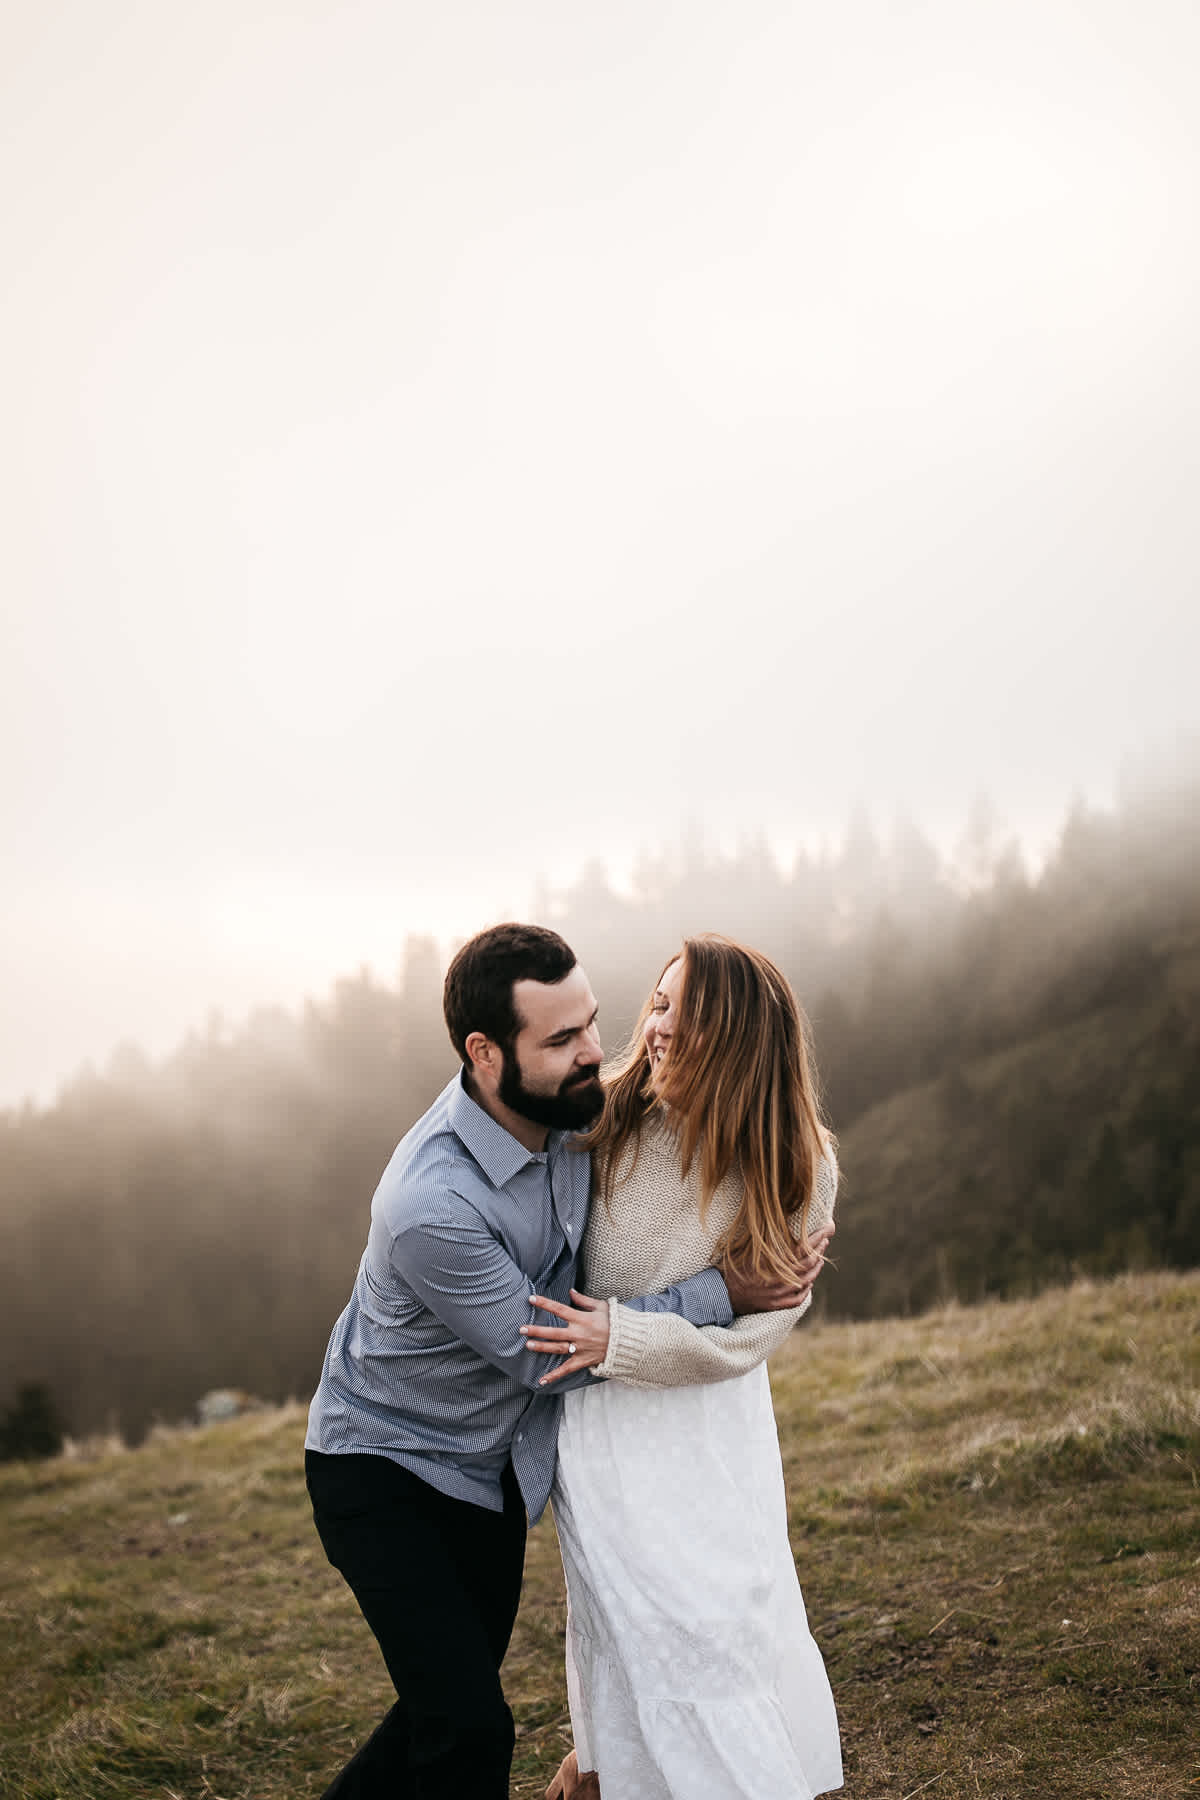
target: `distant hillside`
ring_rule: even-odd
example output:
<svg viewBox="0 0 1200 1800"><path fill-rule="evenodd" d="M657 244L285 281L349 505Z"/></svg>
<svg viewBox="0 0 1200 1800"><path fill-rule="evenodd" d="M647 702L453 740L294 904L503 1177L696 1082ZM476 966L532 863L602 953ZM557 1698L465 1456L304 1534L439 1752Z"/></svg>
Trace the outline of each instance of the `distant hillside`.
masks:
<svg viewBox="0 0 1200 1800"><path fill-rule="evenodd" d="M826 1658L842 1727L848 1800L894 1800L924 1792L945 1800L1174 1800L1194 1794L1200 1633L1195 1560L1200 1534L1200 1272L1081 1284L1037 1300L936 1310L917 1320L802 1325L771 1364L795 1552L812 1628ZM292 1407L201 1430L159 1432L140 1450L0 1468L0 1787L6 1800L145 1800L149 1796L313 1800L391 1701L383 1664L347 1590L321 1556L302 1485L303 1410ZM562 1662L565 1600L550 1523L531 1534L524 1601L503 1677L518 1725L513 1800L538 1800L569 1739Z"/></svg>
<svg viewBox="0 0 1200 1800"><path fill-rule="evenodd" d="M1151 941L1139 961L1136 985L1057 1028L1049 1027L996 1053L956 1065L940 1078L893 1095L858 1118L841 1137L842 1185L835 1272L822 1300L833 1314L865 1317L920 1309L941 1300L1029 1292L1077 1273L1110 1274L1121 1269L1200 1261L1200 929Z"/></svg>

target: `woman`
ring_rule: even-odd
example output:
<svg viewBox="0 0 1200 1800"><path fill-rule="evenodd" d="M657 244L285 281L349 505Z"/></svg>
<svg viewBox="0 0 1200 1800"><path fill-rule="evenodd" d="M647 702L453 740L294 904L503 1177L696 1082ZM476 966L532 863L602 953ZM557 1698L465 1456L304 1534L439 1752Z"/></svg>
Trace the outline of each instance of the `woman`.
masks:
<svg viewBox="0 0 1200 1800"><path fill-rule="evenodd" d="M605 1800L804 1800L842 1785L837 1718L820 1654L810 1635L789 1543L781 1463L764 1358L786 1337L807 1305L737 1319L730 1327L695 1327L673 1314L632 1312L620 1298L657 1291L722 1258L795 1286L796 1239L823 1247L837 1183L830 1141L820 1123L800 1011L786 980L766 957L719 937L690 938L661 976L623 1061L608 1078L605 1112L587 1141L594 1158L594 1197L583 1254L587 1285L608 1302L577 1294L572 1308L537 1301L564 1324L528 1328L530 1342L567 1359L555 1374L586 1366L610 1380L566 1396L553 1503L568 1585L568 1684L578 1770L595 1772ZM550 1793L570 1793L576 1765L569 1757Z"/></svg>

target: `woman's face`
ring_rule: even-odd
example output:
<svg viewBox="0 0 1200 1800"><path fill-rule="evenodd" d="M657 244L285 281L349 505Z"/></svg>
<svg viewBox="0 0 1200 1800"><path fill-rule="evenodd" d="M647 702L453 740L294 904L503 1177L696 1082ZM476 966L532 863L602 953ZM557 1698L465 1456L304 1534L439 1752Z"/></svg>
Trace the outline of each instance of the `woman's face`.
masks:
<svg viewBox="0 0 1200 1800"><path fill-rule="evenodd" d="M671 1045L675 1030L683 978L683 958L676 958L663 973L652 1000L651 1010L644 1027L644 1038L652 1071L660 1065Z"/></svg>

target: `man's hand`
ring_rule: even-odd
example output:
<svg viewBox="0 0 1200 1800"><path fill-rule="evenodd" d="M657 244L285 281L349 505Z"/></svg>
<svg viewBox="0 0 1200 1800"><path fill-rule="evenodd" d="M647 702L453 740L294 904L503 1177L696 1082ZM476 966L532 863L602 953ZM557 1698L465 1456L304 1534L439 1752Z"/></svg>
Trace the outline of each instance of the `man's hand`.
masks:
<svg viewBox="0 0 1200 1800"><path fill-rule="evenodd" d="M538 1323L520 1327L521 1334L526 1337L528 1349L565 1358L558 1366L540 1379L539 1385L549 1385L564 1376L602 1363L607 1353L609 1341L609 1312L607 1302L594 1299L571 1288L570 1293L575 1306L568 1307L547 1298L533 1295L529 1303L534 1307L549 1312L565 1322L561 1328Z"/></svg>
<svg viewBox="0 0 1200 1800"><path fill-rule="evenodd" d="M545 1793L545 1800L601 1800L601 1792L597 1774L591 1771L580 1773L576 1753L573 1749L564 1760Z"/></svg>
<svg viewBox="0 0 1200 1800"><path fill-rule="evenodd" d="M731 1306L735 1315L783 1310L799 1306L810 1292L826 1259L825 1253L836 1228L832 1219L811 1236L807 1253L797 1244L796 1278L794 1283L758 1281L742 1275L729 1264L720 1264L720 1272L725 1282Z"/></svg>

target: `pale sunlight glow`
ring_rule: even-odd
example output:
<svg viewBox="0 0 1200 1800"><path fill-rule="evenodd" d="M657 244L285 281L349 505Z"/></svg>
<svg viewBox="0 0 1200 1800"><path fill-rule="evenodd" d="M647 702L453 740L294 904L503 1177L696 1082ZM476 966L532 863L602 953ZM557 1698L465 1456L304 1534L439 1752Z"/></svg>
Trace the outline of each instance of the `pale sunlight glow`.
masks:
<svg viewBox="0 0 1200 1800"><path fill-rule="evenodd" d="M49 0L0 21L0 91L9 150L0 168L0 479L6 499L0 801L7 855L0 1102L39 1093L125 1036L162 1049L209 1009L287 1003L361 962L393 970L409 930L451 937L598 857L617 869L693 826L715 841L839 842L853 810L914 817L947 843L985 790L1028 843L1044 844L1076 792L1101 795L1148 741L1167 749L1194 723L1200 442L1200 147L1194 125L1200 13L1184 1L891 6L867 0L817 16L709 0L694 8L367 4L284 13L244 0L182 11Z"/></svg>

